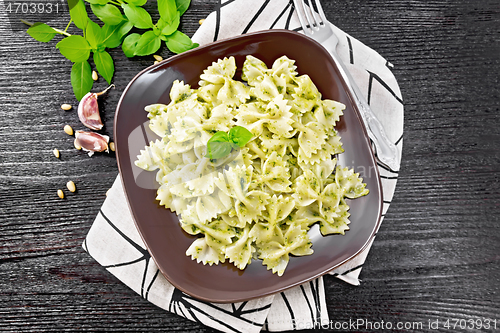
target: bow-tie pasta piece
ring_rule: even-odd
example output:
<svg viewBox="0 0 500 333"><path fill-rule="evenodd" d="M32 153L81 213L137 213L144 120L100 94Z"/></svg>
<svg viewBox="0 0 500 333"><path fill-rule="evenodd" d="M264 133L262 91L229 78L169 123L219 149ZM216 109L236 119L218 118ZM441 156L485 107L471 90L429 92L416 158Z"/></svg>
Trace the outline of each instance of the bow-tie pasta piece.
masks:
<svg viewBox="0 0 500 333"><path fill-rule="evenodd" d="M318 198L321 191L321 185L320 181L312 171L306 168L301 176L299 176L296 180L293 188L294 192L292 195L296 202L297 206L307 206L315 202Z"/></svg>
<svg viewBox="0 0 500 333"><path fill-rule="evenodd" d="M135 165L145 170L149 171L153 171L161 167L163 159L164 160L166 151L164 143L159 140L154 141L156 142L151 142L150 145L145 147L145 149L140 151L140 155L137 156L137 160L135 161Z"/></svg>
<svg viewBox="0 0 500 333"><path fill-rule="evenodd" d="M344 194L347 198L354 199L368 194L370 192L366 188L366 184L364 183L362 178L359 178L359 173L355 173L354 169L342 168L338 166L336 170L335 179L338 186L342 189Z"/></svg>
<svg viewBox="0 0 500 333"><path fill-rule="evenodd" d="M155 199L158 201L161 206L165 206L165 208L169 208L172 212L176 212L179 216L183 212L188 210L189 201L184 198L173 195L170 190L172 186L163 183L157 191L157 195Z"/></svg>
<svg viewBox="0 0 500 333"><path fill-rule="evenodd" d="M287 56L283 56L275 60L270 71L272 76L280 77L284 77L287 84L291 84L294 80L298 73L296 72L297 67L294 60L289 59Z"/></svg>
<svg viewBox="0 0 500 333"><path fill-rule="evenodd" d="M349 211L349 206L346 204L344 199L341 199L338 208L337 208L334 216L330 219L322 219L318 222L320 222L320 231L323 235L336 234L340 234L344 235L345 231L349 230L349 226L347 225L351 222L348 219L350 215Z"/></svg>
<svg viewBox="0 0 500 333"><path fill-rule="evenodd" d="M298 156L299 164L304 168L310 168L317 164L321 164L325 161L331 160L331 157L338 154L344 152L340 138L335 130L329 134L327 139L315 153L311 153L311 155L309 158L301 147L299 147L298 152Z"/></svg>
<svg viewBox="0 0 500 333"><path fill-rule="evenodd" d="M198 95L199 100L205 103L211 107L214 107L223 103L218 99L218 93L221 88L222 88L223 84L215 84L207 83L203 86L200 86L200 87L197 92L197 97Z"/></svg>
<svg viewBox="0 0 500 333"><path fill-rule="evenodd" d="M163 104L152 104L145 107L145 111L148 112L148 117L149 119L153 119L154 118L160 114L167 112L167 105ZM177 80L174 82L178 82Z"/></svg>
<svg viewBox="0 0 500 333"><path fill-rule="evenodd" d="M281 93L285 90L286 86L286 79L283 77L275 77L268 75L264 75L258 79L250 90L251 95L256 98L263 101L268 102L274 98L281 95Z"/></svg>
<svg viewBox="0 0 500 333"><path fill-rule="evenodd" d="M173 83L171 90L169 95L171 100L171 105L178 103L179 103L185 100L196 92L195 90L191 89L190 85L184 84L184 82L183 81L175 80Z"/></svg>
<svg viewBox="0 0 500 333"><path fill-rule="evenodd" d="M345 110L345 105L336 101L330 100L325 99L319 104L314 112L314 115L318 122L324 125L328 132L329 131L334 130L334 127L339 120L343 113L344 108Z"/></svg>
<svg viewBox="0 0 500 333"><path fill-rule="evenodd" d="M213 62L211 66L204 70L200 77L201 81L199 83L200 87L209 84L224 84L226 78L232 79L236 72L236 65L234 57L230 57L228 58L220 59L216 62Z"/></svg>
<svg viewBox="0 0 500 333"><path fill-rule="evenodd" d="M243 65L242 74L242 80L247 81L249 86L254 86L256 82L260 82L258 81L263 79L261 78L269 71L265 63L259 59L253 56L249 55L246 59Z"/></svg>
<svg viewBox="0 0 500 333"><path fill-rule="evenodd" d="M283 242L273 241L270 242L260 249L259 259L263 259L263 264L267 266L268 269L272 269L273 273L277 273L280 277L283 274L289 261L289 254L301 256L313 254L312 243L310 240L306 230L303 230L299 224L291 224L283 237Z"/></svg>
<svg viewBox="0 0 500 333"><path fill-rule="evenodd" d="M199 220L203 223L210 221L218 216L223 213L227 212L231 208L233 203L226 197L222 199L219 195L219 190L213 195L206 195L198 197L196 203L196 210ZM223 197L223 191L221 195Z"/></svg>
<svg viewBox="0 0 500 333"><path fill-rule="evenodd" d="M219 252L215 249L209 246L206 241L206 238L197 238L186 251L186 255L191 256L192 260L196 259L198 263L203 263L204 265L209 264L210 266L214 264L224 263L225 259L224 254Z"/></svg>
<svg viewBox="0 0 500 333"><path fill-rule="evenodd" d="M314 202L307 206L298 207L298 209L294 211L290 218L287 222L287 224L295 223L301 225L303 229L308 230L309 227L318 222L325 223L324 219L321 215L319 211L318 202Z"/></svg>
<svg viewBox="0 0 500 333"><path fill-rule="evenodd" d="M299 133L298 137L299 149L299 156L302 155L301 159L306 160L311 158L325 143L328 137L323 126L316 122L310 122L305 125L298 123L294 123L294 127L298 129Z"/></svg>
<svg viewBox="0 0 500 333"><path fill-rule="evenodd" d="M211 88L209 93L212 94L216 92L217 96L217 100L223 103L231 105L237 105L243 103L250 98L250 89L241 82L239 81L233 80L236 70L235 57L229 57L218 61L207 68L201 76L200 74L200 80L199 84L201 87L208 86ZM213 101L213 96L207 96L207 91L201 96L206 100Z"/></svg>
<svg viewBox="0 0 500 333"><path fill-rule="evenodd" d="M218 100L225 104L232 105L236 106L244 103L251 98L250 93L250 89L241 82L240 81L236 81L232 79L225 79L225 83L219 90L217 94Z"/></svg>
<svg viewBox="0 0 500 333"><path fill-rule="evenodd" d="M208 119L205 120L203 124L203 129L206 131L228 131L235 126L235 122L233 121L234 115L234 108L225 104L220 104L213 108L209 114Z"/></svg>
<svg viewBox="0 0 500 333"><path fill-rule="evenodd" d="M288 138L293 136L293 127L290 125L295 122L292 118L292 113L289 111L291 107L287 104L287 100L284 99L283 96L279 95L271 100L267 106L266 111L268 115L267 120L267 128L274 134L280 137Z"/></svg>
<svg viewBox="0 0 500 333"><path fill-rule="evenodd" d="M272 152L270 156L264 161L261 170L262 177L261 179L270 189L276 192L281 192L285 193L291 191L290 185L292 184L290 180L290 176L286 161L275 152Z"/></svg>
<svg viewBox="0 0 500 333"><path fill-rule="evenodd" d="M235 117L237 120L235 125L244 127L252 133L256 137L260 137L264 130L264 126L267 121L267 116L265 106L261 103L255 102L251 102L253 103L241 104L236 111Z"/></svg>
<svg viewBox="0 0 500 333"><path fill-rule="evenodd" d="M295 203L292 197L289 196L283 197L283 195L277 196L273 195L266 206L266 212L263 216L263 220L253 225L253 226L250 232L250 236L256 244L264 244L273 241L283 242L283 234L280 226L282 221L286 218L288 218L290 214L295 208Z"/></svg>
<svg viewBox="0 0 500 333"><path fill-rule="evenodd" d="M297 156L298 144L298 140L295 138L289 138L279 139L261 138L261 146L263 147L263 151L268 152L266 151L275 152L280 156L284 157L288 153L294 156Z"/></svg>
<svg viewBox="0 0 500 333"><path fill-rule="evenodd" d="M252 245L252 240L249 236L249 228L247 227L242 230L243 231L237 229L238 233L236 240L232 242L232 244L226 246L224 252L227 259L237 267L242 270L249 264L251 263L252 256L256 249Z"/></svg>
<svg viewBox="0 0 500 333"><path fill-rule="evenodd" d="M321 193L318 198L318 206L320 213L327 221L331 221L338 216L339 204L343 193L336 183L332 183L324 187L323 191Z"/></svg>
<svg viewBox="0 0 500 333"><path fill-rule="evenodd" d="M311 112L317 105L321 103L321 95L312 81L308 75L303 75L294 78L294 83L291 87L292 92L290 96L292 107L291 111L295 114L299 115L307 112Z"/></svg>
<svg viewBox="0 0 500 333"><path fill-rule="evenodd" d="M332 174L335 169L337 161L336 158L330 158L326 160L325 160L310 167L310 168L316 176L320 181L322 187L325 186L328 181L329 178Z"/></svg>

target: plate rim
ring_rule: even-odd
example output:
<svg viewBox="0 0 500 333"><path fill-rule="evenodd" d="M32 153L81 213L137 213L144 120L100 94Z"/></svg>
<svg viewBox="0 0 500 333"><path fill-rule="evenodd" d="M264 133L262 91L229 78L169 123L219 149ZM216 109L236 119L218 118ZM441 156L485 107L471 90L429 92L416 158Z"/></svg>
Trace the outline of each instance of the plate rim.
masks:
<svg viewBox="0 0 500 333"><path fill-rule="evenodd" d="M194 293L187 288L172 281L169 277L169 275L157 261L156 257L152 255L136 217L135 212L131 206L129 194L125 187L125 181L122 169L122 163L119 157L120 145L120 141L115 136L115 151L119 173L127 203L129 209L136 228L145 246L159 270L168 282L181 291L199 300L216 303L229 303L246 301L271 295L284 291L315 279L328 273L356 257L366 249L372 241L381 225L383 209L383 189L374 151L370 144L370 140L359 110L351 93L347 88L347 84L341 75L340 76L342 85L353 107L354 112L361 126L364 138L369 148L370 156L374 166L377 185L377 189L380 198L378 208L377 220L370 235L361 248L352 255L336 264L332 267L310 276L306 279L301 280L276 289L270 292L266 292L243 298L239 297L233 298L224 297L214 298L210 298ZM117 123L122 103L131 86L141 76L147 72L151 71L179 58L184 57L194 52L199 52L200 49L206 49L235 40L241 39L250 38L256 35L275 34L287 34L306 39L311 42L324 49L323 45L311 38L294 31L283 29L272 29L253 32L221 39L170 57L148 67L142 70L131 79L124 90L117 104L113 124L113 130L116 134ZM339 71L338 67L332 59L335 70Z"/></svg>

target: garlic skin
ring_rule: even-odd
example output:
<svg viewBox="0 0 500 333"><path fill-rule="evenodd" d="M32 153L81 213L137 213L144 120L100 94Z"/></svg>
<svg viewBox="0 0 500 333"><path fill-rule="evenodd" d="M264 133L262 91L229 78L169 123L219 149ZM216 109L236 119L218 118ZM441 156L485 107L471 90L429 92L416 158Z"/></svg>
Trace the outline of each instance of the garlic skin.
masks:
<svg viewBox="0 0 500 333"><path fill-rule="evenodd" d="M105 135L98 134L98 133L82 131L75 131L75 144L81 147L85 151L87 151L89 156L91 156L96 152L101 152L105 151L109 153L109 147L108 143L109 141L109 137Z"/></svg>
<svg viewBox="0 0 500 333"><path fill-rule="evenodd" d="M78 116L83 125L93 130L98 130L102 129L103 125L99 112L99 109L97 100L98 96L99 96L107 92L111 88L115 86L113 84L101 92L97 93L87 93L81 100L78 107Z"/></svg>

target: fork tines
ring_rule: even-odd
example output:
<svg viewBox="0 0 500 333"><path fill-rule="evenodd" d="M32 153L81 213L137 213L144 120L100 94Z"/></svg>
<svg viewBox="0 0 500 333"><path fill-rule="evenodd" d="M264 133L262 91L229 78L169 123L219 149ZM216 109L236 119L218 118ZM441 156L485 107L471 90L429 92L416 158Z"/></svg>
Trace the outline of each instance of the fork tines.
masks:
<svg viewBox="0 0 500 333"><path fill-rule="evenodd" d="M295 8L297 12L300 23L305 33L313 33L318 30L325 27L325 23L327 20L319 0L293 0ZM310 31L306 30L310 29Z"/></svg>

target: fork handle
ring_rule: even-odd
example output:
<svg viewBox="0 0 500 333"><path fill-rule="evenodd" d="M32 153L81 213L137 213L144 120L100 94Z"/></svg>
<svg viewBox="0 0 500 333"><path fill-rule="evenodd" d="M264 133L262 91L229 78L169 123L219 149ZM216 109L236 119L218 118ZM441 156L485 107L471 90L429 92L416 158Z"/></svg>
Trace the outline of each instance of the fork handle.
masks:
<svg viewBox="0 0 500 333"><path fill-rule="evenodd" d="M368 135L373 142L377 153L378 160L389 168L394 171L398 171L399 164L398 161L398 149L388 138L382 124L373 112L351 75L339 57L334 48L326 47L336 64L349 89L360 112L363 121L367 130Z"/></svg>

